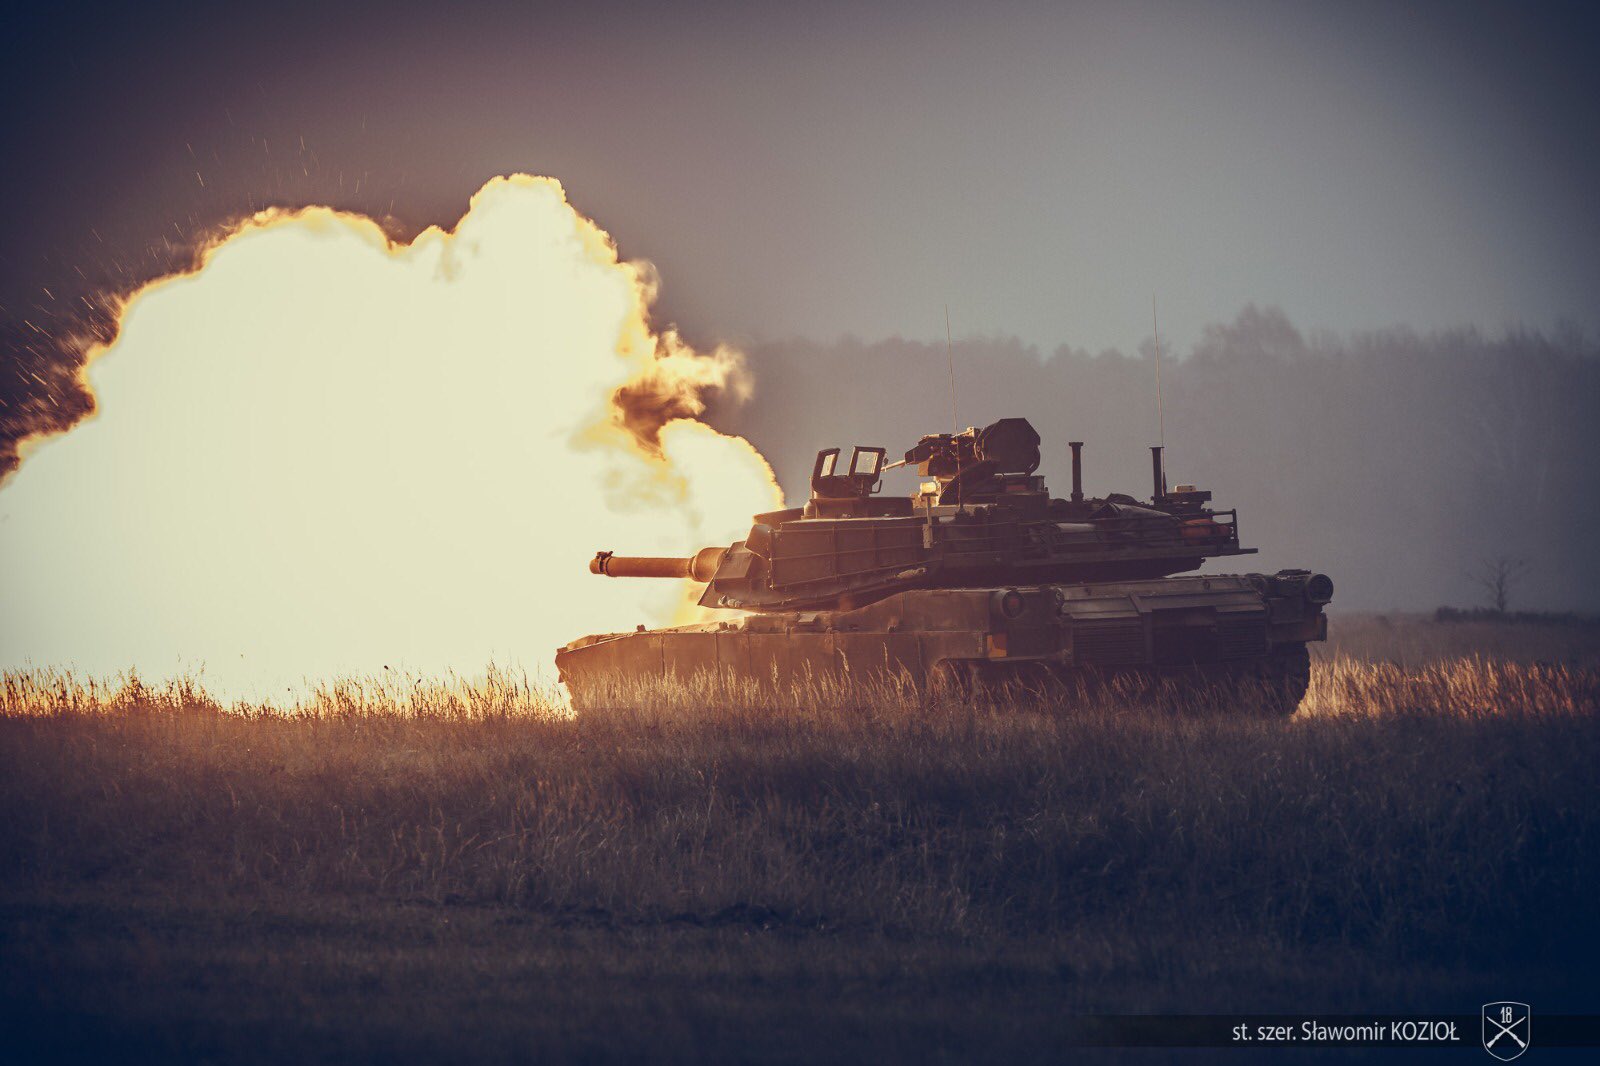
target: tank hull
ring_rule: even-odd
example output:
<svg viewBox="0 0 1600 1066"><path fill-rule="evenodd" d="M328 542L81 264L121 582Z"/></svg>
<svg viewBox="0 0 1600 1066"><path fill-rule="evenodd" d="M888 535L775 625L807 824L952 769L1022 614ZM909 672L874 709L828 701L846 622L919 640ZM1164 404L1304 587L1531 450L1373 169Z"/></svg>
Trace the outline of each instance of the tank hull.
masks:
<svg viewBox="0 0 1600 1066"><path fill-rule="evenodd" d="M556 651L556 664L578 710L592 705L618 681L682 679L703 674L765 686L786 687L830 677L964 687L1016 680L1046 684L1109 674L1167 675L1199 685L1248 679L1263 681L1274 694L1273 713L1292 713L1303 695L1308 674L1306 643L1327 637L1323 604L1307 593L1307 572L1286 571L1273 575L1195 575L1125 582L909 590L855 609L754 614L724 622L581 638Z"/></svg>

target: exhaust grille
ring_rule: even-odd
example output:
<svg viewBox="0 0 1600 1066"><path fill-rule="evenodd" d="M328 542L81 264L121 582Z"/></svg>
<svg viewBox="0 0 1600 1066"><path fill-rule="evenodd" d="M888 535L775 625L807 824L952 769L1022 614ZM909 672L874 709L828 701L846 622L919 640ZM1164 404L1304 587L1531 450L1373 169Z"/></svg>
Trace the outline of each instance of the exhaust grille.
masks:
<svg viewBox="0 0 1600 1066"><path fill-rule="evenodd" d="M1243 659L1264 655L1267 651L1267 636L1265 622L1260 617L1220 622L1217 629L1219 656L1225 660Z"/></svg>
<svg viewBox="0 0 1600 1066"><path fill-rule="evenodd" d="M1146 659L1143 625L1137 620L1106 623L1080 624L1074 628L1074 645L1076 662L1088 665L1127 665L1141 663Z"/></svg>

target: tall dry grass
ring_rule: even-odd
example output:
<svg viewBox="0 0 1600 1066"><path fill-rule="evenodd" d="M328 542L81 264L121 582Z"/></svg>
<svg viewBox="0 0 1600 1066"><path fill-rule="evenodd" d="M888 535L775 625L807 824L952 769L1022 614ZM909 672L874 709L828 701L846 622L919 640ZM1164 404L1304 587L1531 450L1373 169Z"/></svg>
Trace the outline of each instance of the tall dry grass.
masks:
<svg viewBox="0 0 1600 1066"><path fill-rule="evenodd" d="M502 670L478 680L371 679L327 684L290 706L220 706L191 681L96 683L59 672L6 673L0 686L0 866L9 892L54 892L89 886L183 894L315 893L357 898L506 905L596 924L753 921L769 926L952 936L1042 934L1098 923L1112 936L1243 935L1280 943L1354 945L1435 960L1490 946L1508 953L1567 949L1595 938L1589 895L1600 869L1600 822L1591 779L1600 751L1600 672L1466 658L1409 669L1342 658L1316 664L1304 709L1289 722L1134 705L1118 691L1063 701L929 700L908 686L819 684L779 693L711 684L633 685L594 711L573 717L554 691Z"/></svg>

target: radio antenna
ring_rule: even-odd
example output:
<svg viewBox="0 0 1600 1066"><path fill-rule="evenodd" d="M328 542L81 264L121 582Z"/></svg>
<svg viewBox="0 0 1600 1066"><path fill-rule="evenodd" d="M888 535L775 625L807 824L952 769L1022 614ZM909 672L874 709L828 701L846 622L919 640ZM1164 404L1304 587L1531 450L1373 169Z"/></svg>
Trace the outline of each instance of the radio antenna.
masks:
<svg viewBox="0 0 1600 1066"><path fill-rule="evenodd" d="M1158 442L1164 450L1165 445L1164 436L1164 412L1161 373L1161 366L1162 362L1155 294L1152 292L1152 318L1155 346L1155 371L1158 407Z"/></svg>
<svg viewBox="0 0 1600 1066"><path fill-rule="evenodd" d="M947 339L947 356L949 367L951 408L952 412L952 435L959 433L959 427L957 413L957 400L955 370L953 356L953 345L951 334L948 305L947 302L944 306L944 311Z"/></svg>
<svg viewBox="0 0 1600 1066"><path fill-rule="evenodd" d="M952 444L954 448L956 464L956 477L954 483L957 487L956 504L958 511L963 510L964 498L964 489L961 485L961 465L960 442L954 439L959 433L956 400L956 383L948 305L946 302L944 309L947 340L947 357L949 366L952 419Z"/></svg>

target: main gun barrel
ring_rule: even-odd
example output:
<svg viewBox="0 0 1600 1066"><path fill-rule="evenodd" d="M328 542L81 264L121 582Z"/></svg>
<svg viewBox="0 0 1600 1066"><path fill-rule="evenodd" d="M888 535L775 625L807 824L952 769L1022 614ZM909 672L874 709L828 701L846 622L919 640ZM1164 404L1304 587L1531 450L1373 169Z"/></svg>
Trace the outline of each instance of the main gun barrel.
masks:
<svg viewBox="0 0 1600 1066"><path fill-rule="evenodd" d="M675 578L706 582L711 579L726 552L725 548L705 548L692 557L640 557L620 556L604 551L598 552L589 567L592 574L616 577Z"/></svg>

